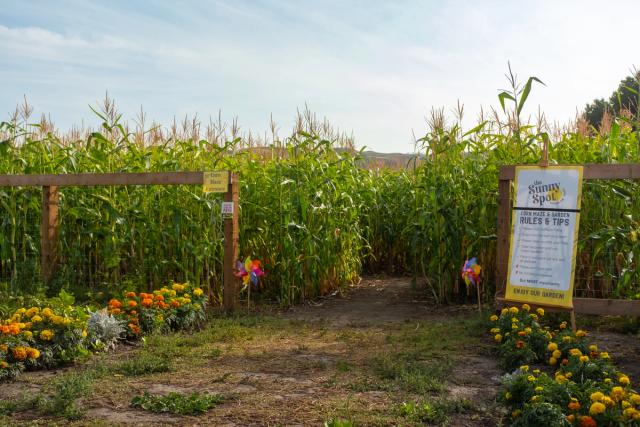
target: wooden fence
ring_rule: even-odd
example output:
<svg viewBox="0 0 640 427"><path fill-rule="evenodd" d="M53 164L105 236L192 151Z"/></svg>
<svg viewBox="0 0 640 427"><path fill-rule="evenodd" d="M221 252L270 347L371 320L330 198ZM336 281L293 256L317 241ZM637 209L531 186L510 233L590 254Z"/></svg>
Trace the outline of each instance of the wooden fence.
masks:
<svg viewBox="0 0 640 427"><path fill-rule="evenodd" d="M204 172L158 172L154 173L97 173L61 174L0 175L0 186L9 187L42 186L42 207L40 253L43 279L46 283L50 280L56 268L57 258L57 243L60 217L58 212L59 196L59 187L66 186L110 186L133 185L202 185ZM224 194L224 202L233 202L233 215L224 219L223 299L224 309L229 310L236 308L238 303L239 283L233 271L238 255L239 232L238 209L239 180L237 174L227 172L228 178L227 190Z"/></svg>
<svg viewBox="0 0 640 427"><path fill-rule="evenodd" d="M499 187L497 241L496 302L500 306L508 303L504 298L506 287L508 261L510 250L511 216L513 203L512 188L512 182L515 177L515 165L501 167L499 175ZM601 315L615 315L640 316L640 300L630 300L587 298L573 298L574 309L577 313ZM593 179L606 180L640 179L640 164L585 164L583 168L583 180L589 180Z"/></svg>

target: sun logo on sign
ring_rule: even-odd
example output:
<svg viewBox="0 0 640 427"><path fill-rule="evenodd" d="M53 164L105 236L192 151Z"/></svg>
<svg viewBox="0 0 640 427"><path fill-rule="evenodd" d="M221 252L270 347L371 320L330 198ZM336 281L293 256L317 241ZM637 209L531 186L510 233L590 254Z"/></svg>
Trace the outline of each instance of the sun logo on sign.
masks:
<svg viewBox="0 0 640 427"><path fill-rule="evenodd" d="M547 200L548 200L552 203L560 203L564 198L564 189L556 188L552 189L547 192Z"/></svg>

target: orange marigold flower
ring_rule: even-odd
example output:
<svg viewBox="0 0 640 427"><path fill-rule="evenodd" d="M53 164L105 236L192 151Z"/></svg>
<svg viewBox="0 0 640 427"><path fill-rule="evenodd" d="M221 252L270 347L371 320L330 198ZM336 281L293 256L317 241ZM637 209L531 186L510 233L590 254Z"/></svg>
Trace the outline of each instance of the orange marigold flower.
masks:
<svg viewBox="0 0 640 427"><path fill-rule="evenodd" d="M115 308L111 310L111 313L115 315L122 313L120 312L122 311L118 308Z"/></svg>
<svg viewBox="0 0 640 427"><path fill-rule="evenodd" d="M2 361L1 363L0 361L0 369L5 369L9 366L7 362L6 361Z"/></svg>
<svg viewBox="0 0 640 427"><path fill-rule="evenodd" d="M141 304L145 307L151 307L153 304L153 300L149 298L144 298L146 299L143 299Z"/></svg>
<svg viewBox="0 0 640 427"><path fill-rule="evenodd" d="M579 402L570 402L568 405L568 407L570 410L577 411L581 408L581 406Z"/></svg>
<svg viewBox="0 0 640 427"><path fill-rule="evenodd" d="M134 292L128 292L124 295L128 298L134 298L136 297L136 293Z"/></svg>
<svg viewBox="0 0 640 427"><path fill-rule="evenodd" d="M160 294L156 295L155 294L155 299L158 301L164 301L164 296Z"/></svg>
<svg viewBox="0 0 640 427"><path fill-rule="evenodd" d="M176 308L180 307L180 303L176 300L172 300L170 304L172 305L170 306Z"/></svg>
<svg viewBox="0 0 640 427"><path fill-rule="evenodd" d="M110 308L120 308L122 307L122 303L119 300L115 299L111 299L108 304Z"/></svg>
<svg viewBox="0 0 640 427"><path fill-rule="evenodd" d="M580 427L597 427L597 425L595 421L592 417L588 416L584 416L580 418Z"/></svg>
<svg viewBox="0 0 640 427"><path fill-rule="evenodd" d="M521 349L525 347L525 342L521 340L518 340L516 343L516 348Z"/></svg>
<svg viewBox="0 0 640 427"><path fill-rule="evenodd" d="M133 308L137 306L137 302L132 300L129 300L127 303L127 304L129 308Z"/></svg>
<svg viewBox="0 0 640 427"><path fill-rule="evenodd" d="M28 355L27 353L27 349L25 347L19 346L12 349L12 351L13 357L17 360L21 361L26 359Z"/></svg>
<svg viewBox="0 0 640 427"><path fill-rule="evenodd" d="M129 323L128 326L131 331L135 334L137 335L140 334L141 331L139 327L136 325L132 323Z"/></svg>

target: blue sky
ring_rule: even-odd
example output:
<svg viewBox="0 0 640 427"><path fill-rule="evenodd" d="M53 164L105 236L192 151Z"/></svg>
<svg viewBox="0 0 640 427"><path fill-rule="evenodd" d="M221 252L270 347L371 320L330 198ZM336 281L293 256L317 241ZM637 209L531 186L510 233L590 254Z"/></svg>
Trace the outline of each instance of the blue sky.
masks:
<svg viewBox="0 0 640 427"><path fill-rule="evenodd" d="M534 88L527 113L536 113L539 104L550 119L565 122L594 97L608 96L633 65L640 66L637 21L640 17L640 2L634 1L308 1L46 1L4 0L0 9L0 113L3 121L25 94L38 113L47 113L62 129L81 122L99 124L89 109L108 91L126 117L132 120L142 105L150 118L167 125L175 116L217 116L219 109L227 121L237 116L244 130L266 132L271 113L286 135L297 108L306 105L342 129L354 133L358 145L386 152L411 152L413 131L418 135L425 130L425 118L432 106L453 108L459 98L465 104L469 126L474 121L480 106L497 105L497 90L507 85L504 76L508 59L520 77L537 76L548 85Z"/></svg>

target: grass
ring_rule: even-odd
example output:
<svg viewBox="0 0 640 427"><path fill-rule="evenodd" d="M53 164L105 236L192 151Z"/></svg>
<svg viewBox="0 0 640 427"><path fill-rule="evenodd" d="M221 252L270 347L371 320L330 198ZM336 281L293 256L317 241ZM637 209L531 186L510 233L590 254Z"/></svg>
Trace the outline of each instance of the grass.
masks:
<svg viewBox="0 0 640 427"><path fill-rule="evenodd" d="M231 414L240 425L258 419L268 419L277 424L298 423L302 424L361 425L420 424L413 418L424 415L404 415L399 409L403 402L428 403L434 407L433 419L446 420L466 411L477 413L478 409L448 398L447 389L458 360L469 349L480 344L476 316L464 315L463 319L456 317L434 320L424 324L404 323L377 326L333 328L317 322L291 321L268 316L215 317L200 331L190 334L174 334L148 337L144 346L126 353L128 360L122 361L123 354L108 354L100 356L85 366L37 383L42 391L31 398L4 405L0 411L11 419L17 414L35 408L42 419L66 418L73 425L89 425L83 409L98 405L128 407L135 397L136 407L128 410L166 411L178 414L203 410L211 396L223 395L229 404L207 412L215 424ZM34 385L26 375L17 385ZM297 411L291 412L292 398Z"/></svg>
<svg viewBox="0 0 640 427"><path fill-rule="evenodd" d="M159 373L170 372L172 369L172 362L170 358L165 355L160 355L154 354L149 351L144 351L139 353L134 357L115 366L112 371L127 376L138 376L147 375L155 373Z"/></svg>

